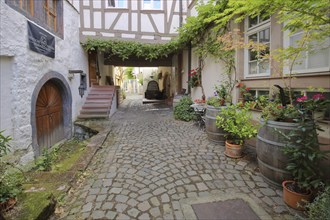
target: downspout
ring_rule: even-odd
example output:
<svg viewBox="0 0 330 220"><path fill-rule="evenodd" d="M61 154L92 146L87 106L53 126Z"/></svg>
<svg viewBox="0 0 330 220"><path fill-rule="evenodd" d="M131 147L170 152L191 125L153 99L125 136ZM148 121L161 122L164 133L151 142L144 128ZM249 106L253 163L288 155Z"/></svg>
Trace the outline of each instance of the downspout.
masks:
<svg viewBox="0 0 330 220"><path fill-rule="evenodd" d="M182 27L183 19L183 5L182 0L179 0L179 27Z"/></svg>
<svg viewBox="0 0 330 220"><path fill-rule="evenodd" d="M190 82L191 78L190 74L191 72L191 64L192 48L191 43L190 41L188 48L188 82ZM191 94L191 87L189 83L188 84L188 94Z"/></svg>

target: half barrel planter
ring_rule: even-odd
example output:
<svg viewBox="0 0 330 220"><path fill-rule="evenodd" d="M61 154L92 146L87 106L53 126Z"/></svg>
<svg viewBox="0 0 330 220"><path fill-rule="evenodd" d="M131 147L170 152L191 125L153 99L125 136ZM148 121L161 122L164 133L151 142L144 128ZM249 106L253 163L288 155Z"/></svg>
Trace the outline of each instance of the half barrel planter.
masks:
<svg viewBox="0 0 330 220"><path fill-rule="evenodd" d="M282 151L283 147L286 147L287 141L280 133L288 134L294 130L297 129L298 125L297 123L289 122L281 122L268 120L267 122L261 121L264 125L258 130L256 149L259 169L264 179L271 184L280 187L284 180L292 179L290 172L286 171L286 167L288 163L288 158Z"/></svg>
<svg viewBox="0 0 330 220"><path fill-rule="evenodd" d="M216 116L220 113L222 109L226 108L226 106L216 107L208 105L207 106L205 116L205 128L207 135L208 139L212 141L213 142L223 144L225 143L226 139L225 137L226 133L222 128L218 128L216 125Z"/></svg>

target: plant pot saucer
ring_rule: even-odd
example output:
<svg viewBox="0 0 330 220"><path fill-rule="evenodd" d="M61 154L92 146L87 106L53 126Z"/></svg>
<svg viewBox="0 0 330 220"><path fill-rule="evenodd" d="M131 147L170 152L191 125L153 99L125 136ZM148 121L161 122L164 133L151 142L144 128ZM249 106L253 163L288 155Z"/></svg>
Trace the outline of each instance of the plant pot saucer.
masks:
<svg viewBox="0 0 330 220"><path fill-rule="evenodd" d="M235 156L228 154L225 152L224 151L225 156L230 157L228 158L238 159L243 157L244 155L243 154L239 156Z"/></svg>

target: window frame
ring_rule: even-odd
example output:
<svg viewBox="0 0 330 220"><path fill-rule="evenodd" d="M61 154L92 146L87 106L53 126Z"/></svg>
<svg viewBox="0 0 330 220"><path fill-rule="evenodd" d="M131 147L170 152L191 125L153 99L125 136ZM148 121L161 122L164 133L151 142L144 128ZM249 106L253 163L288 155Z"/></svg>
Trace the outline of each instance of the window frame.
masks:
<svg viewBox="0 0 330 220"><path fill-rule="evenodd" d="M305 68L303 69L293 69L292 74L308 74L312 73L329 72L330 68L330 60L329 62L327 67L313 68L308 68L308 51L305 51L305 58L303 58L305 62ZM291 38L292 36L296 36L304 33L302 32L304 31L299 31L291 35L289 31L285 31L284 34L283 43L283 47L285 48L289 48L287 47L291 46ZM287 67L283 67L283 71L284 73L288 73L289 71L289 67L285 66ZM329 55L328 59L329 58L330 59L330 47L328 47ZM328 39L330 42L330 37Z"/></svg>
<svg viewBox="0 0 330 220"><path fill-rule="evenodd" d="M42 12L46 13L45 23L48 27L52 29L56 34L57 30L57 0L44 0L43 9L45 10ZM50 9L49 4L49 3L53 3L53 11ZM54 24L51 24L50 16L51 18L52 16L54 20Z"/></svg>
<svg viewBox="0 0 330 220"><path fill-rule="evenodd" d="M259 43L259 32L263 31L264 30L269 29L269 53L271 50L272 33L270 19L261 22L254 26L249 28L249 18L248 16L245 20L245 29L246 31L244 35L244 42L247 43L249 42L249 37L254 34L257 34L258 41ZM257 62L257 73L255 74L251 74L250 71L249 64L251 63L249 59L249 49L245 48L244 51L244 78L261 77L265 77L270 76L271 72L271 59L268 59L269 67L269 72L261 73L259 73L259 64L261 63L258 59Z"/></svg>
<svg viewBox="0 0 330 220"><path fill-rule="evenodd" d="M150 3L151 7L149 8L145 7L145 0L140 1L142 2L142 10L163 10L163 0L160 0L159 1L160 2L160 8L155 8L154 6L154 2L158 0L147 0L151 2Z"/></svg>
<svg viewBox="0 0 330 220"><path fill-rule="evenodd" d="M24 16L29 20L34 22L38 25L43 28L47 31L63 39L64 35L63 18L64 20L63 13L63 9L64 5L62 0L51 0L54 1L55 11L54 25L53 26L49 25L48 17L49 13L49 11L47 11L47 18L45 18L45 11L44 4L45 0L40 1L28 0L5 0L5 3L10 7L20 13ZM23 3L29 1L30 3L30 10L25 10L24 6L23 8Z"/></svg>
<svg viewBox="0 0 330 220"><path fill-rule="evenodd" d="M128 7L128 0L115 0L115 6L111 6L107 0L106 3L106 8L109 9L127 9ZM121 7L118 6L118 4L119 6L118 1L122 1L125 2L125 6Z"/></svg>

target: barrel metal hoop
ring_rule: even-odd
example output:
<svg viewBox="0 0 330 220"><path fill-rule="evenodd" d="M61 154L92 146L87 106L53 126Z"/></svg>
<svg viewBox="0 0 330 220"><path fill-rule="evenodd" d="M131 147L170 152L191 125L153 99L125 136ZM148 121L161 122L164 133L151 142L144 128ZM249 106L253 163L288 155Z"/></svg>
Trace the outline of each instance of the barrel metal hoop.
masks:
<svg viewBox="0 0 330 220"><path fill-rule="evenodd" d="M258 139L266 143L271 144L273 145L283 147L287 145L285 144L276 142L269 140L266 139L258 135L257 134L257 139Z"/></svg>
<svg viewBox="0 0 330 220"><path fill-rule="evenodd" d="M285 170L276 168L269 165L265 163L261 160L258 158L257 158L259 163L260 163L264 166L271 170L275 170L274 171L286 174L290 174L290 172L286 171Z"/></svg>

